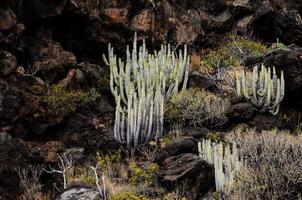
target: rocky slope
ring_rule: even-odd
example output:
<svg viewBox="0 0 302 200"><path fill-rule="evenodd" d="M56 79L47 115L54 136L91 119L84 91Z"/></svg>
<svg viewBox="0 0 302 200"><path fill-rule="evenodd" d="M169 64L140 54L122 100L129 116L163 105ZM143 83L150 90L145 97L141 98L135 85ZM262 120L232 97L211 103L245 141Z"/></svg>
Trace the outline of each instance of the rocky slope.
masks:
<svg viewBox="0 0 302 200"><path fill-rule="evenodd" d="M87 154L96 150L109 151L117 146L111 135L111 127L114 114L114 101L108 89L108 67L104 65L100 55L107 52L107 44L111 43L121 56L127 44L131 44L134 32L138 32L139 39L145 38L149 49L156 49L162 42L168 42L175 46L188 44L190 52L203 52L209 48L214 48L227 39L230 33L255 38L269 45L278 39L289 48L273 50L265 54L257 61L284 70L286 82L286 98L282 108L295 121L299 116L302 106L302 2L279 0L264 1L260 0L135 0L131 1L123 0L56 0L52 1L42 0L3 0L0 5L0 154L0 197L7 199L15 199L23 191L18 187L19 179L12 166L39 163L53 163L57 161L57 154L72 148L83 148ZM52 92L51 87L55 84L64 90L85 91L96 87L101 94L91 106L76 106L71 112L61 113L52 113L46 98ZM161 175L164 182L180 178L184 175L175 168L178 161L185 163L181 168L191 170L188 176L195 173L197 164L208 168L205 163L191 153L196 153L196 149L187 151L180 147L178 152L162 153L161 161L165 170ZM291 126L278 123L275 118L265 115L256 115L248 103L233 104L229 118L232 124L249 121L250 125L262 129L277 126ZM192 73L190 78L193 85L205 87L204 83ZM192 135L182 141L197 143ZM201 178L211 175L200 174ZM77 105L76 99L71 101ZM193 184L201 180L193 180ZM261 123L264 119L268 123Z"/></svg>

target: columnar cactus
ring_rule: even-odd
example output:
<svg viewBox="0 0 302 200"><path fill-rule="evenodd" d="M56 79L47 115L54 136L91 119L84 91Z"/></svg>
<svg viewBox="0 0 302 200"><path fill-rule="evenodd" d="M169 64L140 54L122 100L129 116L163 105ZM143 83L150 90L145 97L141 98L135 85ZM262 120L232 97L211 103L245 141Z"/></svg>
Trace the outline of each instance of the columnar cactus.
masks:
<svg viewBox="0 0 302 200"><path fill-rule="evenodd" d="M209 140L203 140L200 142L198 144L199 155L201 158L209 163L214 165L215 178L216 190L221 191L227 189L231 189L235 182L239 171L245 165L243 159L239 156L239 151L236 146L236 144L230 145L228 144L224 146L222 143L217 143L213 142L213 143Z"/></svg>
<svg viewBox="0 0 302 200"><path fill-rule="evenodd" d="M273 68L273 73L271 73L271 69L266 67L262 64L260 72L256 65L253 69L252 75L249 75L242 71L241 74L236 76L236 92L238 96L243 96L251 102L254 106L260 110L260 112L264 112L268 111L275 115L279 112L279 107L280 103L283 99L285 92L285 85L283 71L281 71L281 78L279 79L276 74L275 68Z"/></svg>
<svg viewBox="0 0 302 200"><path fill-rule="evenodd" d="M184 53L180 49L178 57L169 45L161 45L160 51L150 54L146 48L145 41L137 49L137 37L135 33L134 38L132 53L130 53L129 46L127 46L126 53L126 59L124 62L114 54L113 49L109 43L108 48L108 59L103 55L105 63L110 66L110 85L111 91L116 101L116 116L115 120L114 133L116 140L127 145L128 148L134 148L139 144L147 142L158 137L162 134L163 128L164 100L169 98L173 94L177 92L180 88L185 89L187 84L190 63L186 46L184 48Z"/></svg>

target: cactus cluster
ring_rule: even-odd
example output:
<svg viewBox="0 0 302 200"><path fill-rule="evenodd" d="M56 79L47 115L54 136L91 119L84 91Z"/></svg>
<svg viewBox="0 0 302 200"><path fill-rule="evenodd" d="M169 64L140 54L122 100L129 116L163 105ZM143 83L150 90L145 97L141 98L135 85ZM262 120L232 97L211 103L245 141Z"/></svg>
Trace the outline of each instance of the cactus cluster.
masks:
<svg viewBox="0 0 302 200"><path fill-rule="evenodd" d="M162 45L160 50L150 54L147 49L144 40L141 46L137 47L137 36L135 32L132 53L127 45L126 54L126 60L124 61L116 56L110 44L108 46L108 59L103 55L105 63L110 66L110 85L111 91L116 101L116 112L114 130L114 136L118 142L126 144L128 149L133 149L139 144L147 142L158 137L162 134L163 130L164 101L181 88L185 89L187 84L189 68L189 59L186 46L184 48L184 53L180 50L178 55L171 49L170 45Z"/></svg>
<svg viewBox="0 0 302 200"><path fill-rule="evenodd" d="M277 77L275 68L273 67L272 73L270 68L266 68L262 63L260 71L259 71L257 66L254 67L251 75L246 73L242 70L241 74L236 76L236 92L238 96L243 96L251 102L255 107L259 109L260 112L264 112L268 111L274 115L276 115L279 111L279 107L280 103L283 99L285 92L285 85L283 71L281 71L281 75L280 79Z"/></svg>
<svg viewBox="0 0 302 200"><path fill-rule="evenodd" d="M203 141L198 143L198 149L200 158L201 158L209 163L214 165L215 178L216 190L221 191L231 189L235 182L239 172L245 164L244 159L239 155L239 150L236 146L236 144L227 144L224 146L221 142L219 143L212 142L209 140L201 140Z"/></svg>

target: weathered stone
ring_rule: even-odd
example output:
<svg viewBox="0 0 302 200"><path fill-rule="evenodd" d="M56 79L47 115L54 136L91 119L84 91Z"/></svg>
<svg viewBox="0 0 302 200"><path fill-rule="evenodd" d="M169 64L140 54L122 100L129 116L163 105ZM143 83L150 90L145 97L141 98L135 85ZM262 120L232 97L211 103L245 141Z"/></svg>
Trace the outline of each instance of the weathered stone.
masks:
<svg viewBox="0 0 302 200"><path fill-rule="evenodd" d="M60 195L55 199L58 200L101 200L104 198L101 198L101 197L98 190L92 187L84 186L76 185L78 186L72 186L68 188Z"/></svg>
<svg viewBox="0 0 302 200"><path fill-rule="evenodd" d="M184 153L198 153L198 149L197 147L198 141L194 138L191 136L182 136L173 140L171 144L167 144L164 148L159 151L156 156L156 160L158 163L162 163L166 158Z"/></svg>
<svg viewBox="0 0 302 200"><path fill-rule="evenodd" d="M6 76L14 72L17 68L17 60L15 56L14 56L9 52L4 51L0 51L0 76Z"/></svg>
<svg viewBox="0 0 302 200"><path fill-rule="evenodd" d="M151 9L146 9L142 11L137 15L135 16L134 17L131 22L131 29L135 31L142 31L147 32L151 30L152 26L152 21L154 17L153 15L154 15Z"/></svg>
<svg viewBox="0 0 302 200"><path fill-rule="evenodd" d="M0 7L0 31L3 30L7 30L15 26L17 22L16 16L14 12L10 9L4 9Z"/></svg>
<svg viewBox="0 0 302 200"><path fill-rule="evenodd" d="M255 114L257 110L253 105L247 102L243 102L245 103L238 103L234 105L232 105L228 114L229 119L232 121L236 122L236 123L245 121L251 119Z"/></svg>
<svg viewBox="0 0 302 200"><path fill-rule="evenodd" d="M169 185L180 184L185 184L184 186L188 193L188 199L196 199L200 198L203 194L207 193L214 184L214 171L212 167L198 156L190 153L180 155L167 158L164 162L161 170L159 173L160 181L164 183Z"/></svg>

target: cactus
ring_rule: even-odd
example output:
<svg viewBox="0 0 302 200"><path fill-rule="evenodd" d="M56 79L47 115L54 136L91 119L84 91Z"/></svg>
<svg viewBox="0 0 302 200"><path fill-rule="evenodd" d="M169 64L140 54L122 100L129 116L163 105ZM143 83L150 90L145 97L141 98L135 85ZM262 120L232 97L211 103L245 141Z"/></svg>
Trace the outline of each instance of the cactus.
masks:
<svg viewBox="0 0 302 200"><path fill-rule="evenodd" d="M215 178L216 190L219 191L226 189L228 190L232 188L236 180L238 173L245 164L243 158L239 155L239 151L235 143L232 145L228 144L224 146L221 142L219 143L212 142L209 140L201 140L203 141L198 143L198 149L200 158L201 158L209 163L214 165Z"/></svg>
<svg viewBox="0 0 302 200"><path fill-rule="evenodd" d="M132 53L130 53L129 46L127 46L126 53L126 60L124 61L116 56L110 44L108 46L108 59L103 55L104 62L110 66L110 85L111 91L116 101L116 111L114 131L114 136L118 142L126 144L128 148L134 149L139 144L147 142L153 139L157 139L163 133L163 128L164 100L168 99L181 88L184 90L187 84L190 60L187 54L187 49L185 45L184 49L184 53L180 49L178 57L169 45L161 45L160 51L150 54L146 48L145 41L143 40L142 46L137 47L137 36L135 32Z"/></svg>
<svg viewBox="0 0 302 200"><path fill-rule="evenodd" d="M279 111L279 107L280 103L283 99L285 92L285 85L283 71L281 71L281 77L280 79L277 77L275 68L273 66L273 72L271 75L271 69L266 67L262 64L260 72L256 65L253 69L252 75L248 76L243 70L241 74L236 76L236 92L238 96L243 96L251 102L255 107L259 109L260 112L264 112L268 111L274 115L276 115Z"/></svg>

